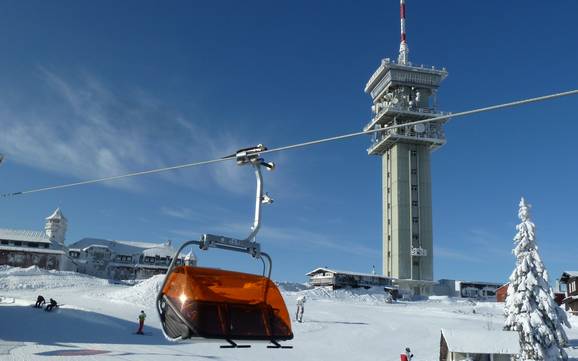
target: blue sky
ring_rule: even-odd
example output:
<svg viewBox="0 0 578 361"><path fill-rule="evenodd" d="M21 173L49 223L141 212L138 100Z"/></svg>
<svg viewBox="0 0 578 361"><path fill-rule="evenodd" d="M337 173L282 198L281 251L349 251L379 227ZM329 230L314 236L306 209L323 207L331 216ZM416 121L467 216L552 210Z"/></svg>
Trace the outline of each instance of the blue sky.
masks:
<svg viewBox="0 0 578 361"><path fill-rule="evenodd" d="M273 147L360 130L370 118L370 99L362 88L383 57L396 58L399 45L399 10L397 1L208 1L106 1L3 1L0 5L0 151L8 158L0 170L0 191L4 193L212 158L258 142ZM511 252L519 198L524 195L532 205L542 257L553 279L566 269L575 269L578 227L575 216L577 170L576 111L578 96L450 121L446 126L447 144L432 155L435 277L504 282L515 265ZM439 109L454 112L578 87L578 31L575 24L578 2L562 1L550 4L540 1L431 2L409 1L407 26L411 62L448 68L449 74L438 95ZM279 169L266 175L266 187L276 202L264 209L264 227L259 241L274 258L274 277L279 280L305 281L305 273L319 265L365 272L381 264L380 158L365 155L369 139L361 138L272 155ZM156 242L194 239L207 232L243 237L252 221L254 181L250 170L229 163L0 200L0 228L42 229L43 218L59 205L70 221L67 242L90 237ZM199 256L201 263L249 270L259 268L251 259L211 251Z"/></svg>

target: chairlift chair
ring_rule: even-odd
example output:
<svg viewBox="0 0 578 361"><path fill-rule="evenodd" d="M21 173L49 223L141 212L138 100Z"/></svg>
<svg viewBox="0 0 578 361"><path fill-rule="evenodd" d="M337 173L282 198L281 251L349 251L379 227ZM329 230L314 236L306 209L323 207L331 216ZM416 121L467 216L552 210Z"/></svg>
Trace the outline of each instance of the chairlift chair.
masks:
<svg viewBox="0 0 578 361"><path fill-rule="evenodd" d="M260 244L256 242L255 237L260 227L260 211L262 203L272 203L271 198L263 193L261 166L269 170L274 169L274 164L264 162L258 154L266 149L263 145L239 150L235 155L239 165L251 164L254 168L257 180L257 190L254 222L249 235L245 240L205 233L199 240L192 240L184 242L173 257L157 299L156 306L165 336L172 341L187 340L219 340L228 342L222 348L250 347L250 345L239 345L236 341L264 341L272 343L268 348L291 348L291 346L282 346L279 342L293 339L290 316L280 291L270 278L272 266L272 261L269 255L261 251ZM263 262L263 274L259 275L218 269L177 264L182 250L191 245L195 245L205 252L210 248L246 253Z"/></svg>

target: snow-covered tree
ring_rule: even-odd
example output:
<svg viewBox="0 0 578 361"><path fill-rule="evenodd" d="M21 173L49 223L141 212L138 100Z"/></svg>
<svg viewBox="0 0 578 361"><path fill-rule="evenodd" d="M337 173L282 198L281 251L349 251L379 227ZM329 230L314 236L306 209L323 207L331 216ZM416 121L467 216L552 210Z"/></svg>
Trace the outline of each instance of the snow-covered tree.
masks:
<svg viewBox="0 0 578 361"><path fill-rule="evenodd" d="M562 325L570 326L565 312L555 303L552 290L549 285L547 271L539 255L535 237L535 226L530 217L530 205L522 198L520 202L518 215L521 221L516 227L517 233L514 239L515 247L512 252L516 257L516 266L509 279L510 283L508 288L505 306L505 329L518 331L520 338L521 354L517 356L519 360L567 360L568 357L563 347L567 345L568 340Z"/></svg>

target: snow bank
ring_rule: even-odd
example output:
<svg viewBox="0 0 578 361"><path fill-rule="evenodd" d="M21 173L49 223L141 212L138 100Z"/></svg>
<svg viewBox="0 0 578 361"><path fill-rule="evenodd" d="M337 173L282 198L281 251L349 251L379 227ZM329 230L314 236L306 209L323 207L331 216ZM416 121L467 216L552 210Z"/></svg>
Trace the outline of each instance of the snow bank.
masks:
<svg viewBox="0 0 578 361"><path fill-rule="evenodd" d="M306 284L301 283L289 282L276 282L277 285L281 291L288 292L296 292L311 289L312 287Z"/></svg>
<svg viewBox="0 0 578 361"><path fill-rule="evenodd" d="M343 289L333 290L321 287L295 292L284 292L287 297L296 297L304 295L310 300L332 300L350 303L369 304L375 305L376 304L384 304L386 301L386 295L383 289L378 287L367 289L359 288L361 289Z"/></svg>
<svg viewBox="0 0 578 361"><path fill-rule="evenodd" d="M112 300L126 302L141 305L146 308L154 308L157 295L161 288L165 275L161 274L162 275L156 275L148 279L142 281L133 286L130 286L113 292L108 295Z"/></svg>
<svg viewBox="0 0 578 361"><path fill-rule="evenodd" d="M108 280L100 279L87 275L74 272L50 270L41 269L36 266L32 266L27 268L23 268L7 266L0 266L0 290L32 289L51 288L80 288L101 287L109 284Z"/></svg>

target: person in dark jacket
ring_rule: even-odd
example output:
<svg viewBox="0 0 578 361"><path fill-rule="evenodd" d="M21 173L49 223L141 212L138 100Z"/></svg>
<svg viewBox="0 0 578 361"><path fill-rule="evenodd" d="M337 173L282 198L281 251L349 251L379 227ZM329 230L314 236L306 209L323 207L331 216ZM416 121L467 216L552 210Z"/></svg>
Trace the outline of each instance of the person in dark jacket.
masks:
<svg viewBox="0 0 578 361"><path fill-rule="evenodd" d="M50 298L50 302L46 307L45 311L51 312L49 311L51 311L58 306L57 302L54 299Z"/></svg>
<svg viewBox="0 0 578 361"><path fill-rule="evenodd" d="M38 295L36 302L34 307L36 308L40 308L46 303L44 297L42 295Z"/></svg>
<svg viewBox="0 0 578 361"><path fill-rule="evenodd" d="M139 328L137 332L135 333L143 335L144 334L143 330L144 326L144 322L146 318L146 314L145 313L142 309L138 317L139 323Z"/></svg>

